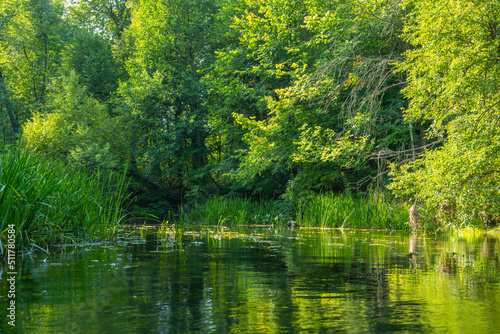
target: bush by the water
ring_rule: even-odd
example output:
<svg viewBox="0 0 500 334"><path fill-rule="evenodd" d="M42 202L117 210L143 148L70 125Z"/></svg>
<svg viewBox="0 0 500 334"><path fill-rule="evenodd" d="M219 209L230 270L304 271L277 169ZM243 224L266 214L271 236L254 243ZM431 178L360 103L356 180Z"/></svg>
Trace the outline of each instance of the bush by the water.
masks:
<svg viewBox="0 0 500 334"><path fill-rule="evenodd" d="M51 161L43 156L21 147L1 147L0 160L0 251L4 252L7 226L14 224L16 233L15 237L16 245L24 248L28 247L47 248L51 245L73 243L98 237L109 236L117 231L117 225L126 215L122 207L127 197L126 191L128 184L124 173L117 175L110 173L104 178L102 174L90 175L86 171L72 169L58 161Z"/></svg>

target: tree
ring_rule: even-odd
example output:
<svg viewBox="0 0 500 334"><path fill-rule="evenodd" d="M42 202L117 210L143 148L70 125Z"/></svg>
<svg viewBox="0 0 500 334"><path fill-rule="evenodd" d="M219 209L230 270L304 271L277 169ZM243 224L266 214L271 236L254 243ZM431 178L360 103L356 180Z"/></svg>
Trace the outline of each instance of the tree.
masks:
<svg viewBox="0 0 500 334"><path fill-rule="evenodd" d="M10 121L12 135L10 137L16 136L19 131L19 126L12 101L10 100L10 96L12 95L10 91L6 85L1 70L0 71L0 110L6 112L9 123ZM4 137L5 140L5 131L3 131Z"/></svg>
<svg viewBox="0 0 500 334"><path fill-rule="evenodd" d="M0 24L1 28L0 39L0 63L2 67L2 72L6 85L12 93L11 100L18 106L18 122L21 123L30 116L32 111L39 110L45 102L46 94L49 84L57 69L62 40L62 5L51 0L31 0L27 1L13 0L5 0L0 10Z"/></svg>
<svg viewBox="0 0 500 334"><path fill-rule="evenodd" d="M240 35L240 44L236 50L226 50L221 60L243 58L250 66L236 71L239 85L254 93L261 109L258 114L236 112L235 117L248 132L244 137L249 149L243 149L236 177L241 183L266 175L267 180L280 178L285 184L287 198L301 200L318 191L340 191L377 178L377 167L384 172L384 166L380 166L377 152L400 149L402 144L409 145L408 127L404 124L400 109L406 102L399 92L405 77L395 72L392 64L407 45L398 38L403 13L395 2L352 2L298 1L251 2L244 15L235 19L235 27Z"/></svg>
<svg viewBox="0 0 500 334"><path fill-rule="evenodd" d="M123 113L132 115L140 130L136 154L136 161L139 168L150 180L177 193L189 190L196 192L200 185L210 183L205 169L207 158L206 138L208 129L206 121L208 88L202 79L203 73L208 67L214 55L217 36L213 33L214 19L217 8L212 1L188 1L170 0L164 1L145 0L135 3L132 14L133 22L128 33L135 42L133 55L126 64L130 79L120 87L121 106Z"/></svg>
<svg viewBox="0 0 500 334"><path fill-rule="evenodd" d="M118 80L122 71L119 62L114 59L110 43L102 37L92 32L75 28L71 37L62 52L62 65L73 69L78 76L81 84L85 86L90 95L102 102L108 100L110 96L118 88Z"/></svg>
<svg viewBox="0 0 500 334"><path fill-rule="evenodd" d="M126 0L74 0L68 7L70 18L78 26L88 31L98 32L112 40L116 40L120 39L124 31L131 23L131 9L132 1Z"/></svg>
<svg viewBox="0 0 500 334"><path fill-rule="evenodd" d="M122 169L130 156L126 151L127 147L127 134L119 118L113 118L108 114L106 106L88 95L86 88L79 83L78 77L74 71L70 71L55 83L49 94L49 102L42 112L37 112L23 127L23 142L29 147L41 151L54 158L66 160L77 166L85 167L93 171L100 169L104 171L111 169Z"/></svg>
<svg viewBox="0 0 500 334"><path fill-rule="evenodd" d="M492 222L500 216L500 198L498 192L500 185L500 148L498 138L500 107L500 66L498 61L500 54L500 4L494 1L436 1L407 1L406 5L413 10L405 26L404 37L415 47L406 53L407 58L398 68L408 73L408 86L402 91L410 100L410 106L404 111L407 122L423 118L432 124L427 136L445 140L442 148L430 151L416 161L394 169L394 182L392 187L397 193L419 199L433 216L437 215L441 222L459 224Z"/></svg>
<svg viewBox="0 0 500 334"><path fill-rule="evenodd" d="M112 47L115 59L121 61L125 61L130 55L133 42L129 39L130 35L124 33L131 24L132 1L128 0L75 0L70 2L66 2L66 20L80 29L93 34L108 42ZM124 70L118 73L123 77Z"/></svg>

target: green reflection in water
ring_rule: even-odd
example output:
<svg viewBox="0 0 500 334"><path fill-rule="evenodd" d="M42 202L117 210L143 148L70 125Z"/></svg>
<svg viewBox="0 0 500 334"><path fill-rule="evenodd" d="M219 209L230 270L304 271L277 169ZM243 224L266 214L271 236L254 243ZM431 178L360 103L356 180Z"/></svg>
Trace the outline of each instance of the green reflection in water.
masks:
<svg viewBox="0 0 500 334"><path fill-rule="evenodd" d="M264 228L256 229L241 228L241 230L219 234L205 230L187 234L181 246L152 234L130 244L81 248L23 260L18 270L17 331L21 333L340 333L408 332L491 333L500 329L499 239L493 236L467 235L440 237L433 235L411 235L393 232L356 230L310 230L282 231L282 235ZM2 267L1 289L7 291L6 267ZM3 328L8 328L5 317L1 321ZM8 301L2 292L2 306Z"/></svg>

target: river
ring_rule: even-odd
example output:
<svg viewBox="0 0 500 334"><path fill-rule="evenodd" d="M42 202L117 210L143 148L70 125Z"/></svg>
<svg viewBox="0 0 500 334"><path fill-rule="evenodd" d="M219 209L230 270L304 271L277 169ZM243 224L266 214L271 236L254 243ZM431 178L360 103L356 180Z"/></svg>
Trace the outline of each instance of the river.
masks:
<svg viewBox="0 0 500 334"><path fill-rule="evenodd" d="M492 333L500 331L500 307L499 236L467 233L449 235L367 230L322 230L318 229L272 230L262 227L237 227L226 230L200 227L184 234L181 243L170 236L158 234L153 228L130 234L130 238L111 244L89 245L55 250L50 254L24 255L17 268L16 327L10 330L5 315L0 323L5 332L33 333L286 333ZM1 288L6 291L6 267L4 262L1 268ZM2 304L7 305L6 295L2 293Z"/></svg>

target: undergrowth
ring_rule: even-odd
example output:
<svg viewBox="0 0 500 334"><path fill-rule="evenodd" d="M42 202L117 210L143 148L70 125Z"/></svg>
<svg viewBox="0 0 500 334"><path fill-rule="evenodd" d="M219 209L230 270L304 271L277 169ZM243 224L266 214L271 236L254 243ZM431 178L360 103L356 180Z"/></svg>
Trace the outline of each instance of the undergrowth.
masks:
<svg viewBox="0 0 500 334"><path fill-rule="evenodd" d="M252 201L246 198L228 197L214 197L203 203L194 205L187 213L186 219L191 222L199 222L209 224L218 224L222 221L232 224L268 224L281 225L288 224L295 219L299 226L341 228L371 228L394 229L408 229L408 204L394 201L386 193L374 192L356 195L347 192L340 194L327 193L317 195L308 202L301 205L294 205L290 202L280 200Z"/></svg>
<svg viewBox="0 0 500 334"><path fill-rule="evenodd" d="M281 224L286 223L292 219L293 205L287 201L269 200L253 201L247 198L229 197L214 197L202 203L195 204L188 212L186 218L191 222L198 222L219 225L221 221L236 225L249 224Z"/></svg>
<svg viewBox="0 0 500 334"><path fill-rule="evenodd" d="M391 200L390 196L381 192L371 192L364 194L353 194L349 192L339 194L328 193L316 195L309 203L297 208L296 218L298 223L302 226L309 226L339 228L370 228L393 229L408 229L408 211L409 205Z"/></svg>

